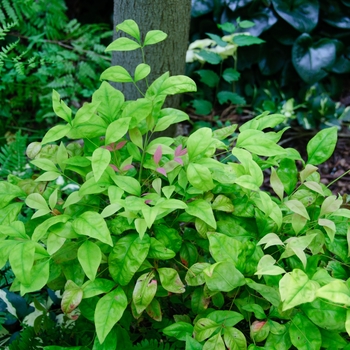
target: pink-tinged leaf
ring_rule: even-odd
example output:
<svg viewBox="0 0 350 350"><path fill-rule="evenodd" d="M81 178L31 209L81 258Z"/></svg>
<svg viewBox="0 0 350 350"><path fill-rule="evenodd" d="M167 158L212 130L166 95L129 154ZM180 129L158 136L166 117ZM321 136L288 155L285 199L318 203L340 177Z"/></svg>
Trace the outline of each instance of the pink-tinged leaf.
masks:
<svg viewBox="0 0 350 350"><path fill-rule="evenodd" d="M182 145L179 145L175 150L175 156L181 156L187 154L187 149L182 149Z"/></svg>
<svg viewBox="0 0 350 350"><path fill-rule="evenodd" d="M150 194L152 193L146 192L148 193L143 193L142 196L145 196Z"/></svg>
<svg viewBox="0 0 350 350"><path fill-rule="evenodd" d="M175 156L174 161L180 164L181 165L183 165L183 160L181 158L177 157L176 158Z"/></svg>
<svg viewBox="0 0 350 350"><path fill-rule="evenodd" d="M166 177L167 177L166 170L163 168L157 168L156 171L161 174L165 176Z"/></svg>
<svg viewBox="0 0 350 350"><path fill-rule="evenodd" d="M117 143L112 143L108 145L104 146L101 146L101 148L104 148L110 151L115 151L120 149L125 145L127 141L122 141L120 142L116 144Z"/></svg>
<svg viewBox="0 0 350 350"><path fill-rule="evenodd" d="M158 165L160 160L161 160L162 154L162 150L161 146L158 146L154 154L154 160L157 165Z"/></svg>
<svg viewBox="0 0 350 350"><path fill-rule="evenodd" d="M135 167L131 164L128 165L124 166L122 170L125 171L129 170Z"/></svg>
<svg viewBox="0 0 350 350"><path fill-rule="evenodd" d="M150 199L146 200L145 199L145 204L149 204L153 201Z"/></svg>
<svg viewBox="0 0 350 350"><path fill-rule="evenodd" d="M114 145L113 147L114 144L113 143L105 146L101 146L101 148L108 149L106 150L113 151L114 149Z"/></svg>
<svg viewBox="0 0 350 350"><path fill-rule="evenodd" d="M114 170L114 171L119 172L119 170L115 165L111 164L108 165Z"/></svg>
<svg viewBox="0 0 350 350"><path fill-rule="evenodd" d="M120 149L125 145L127 141L123 140L125 141L122 141L115 145L115 150L119 150Z"/></svg>

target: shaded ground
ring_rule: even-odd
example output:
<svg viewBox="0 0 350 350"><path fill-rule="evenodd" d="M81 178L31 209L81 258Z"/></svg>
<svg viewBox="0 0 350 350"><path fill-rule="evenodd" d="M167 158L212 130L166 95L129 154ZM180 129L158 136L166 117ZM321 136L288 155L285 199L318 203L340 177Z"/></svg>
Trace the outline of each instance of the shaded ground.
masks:
<svg viewBox="0 0 350 350"><path fill-rule="evenodd" d="M340 176L350 170L350 126L344 126L338 134L338 142L334 153L327 161L319 166L319 171L321 175L321 180L325 185L329 185L331 182L330 188L334 194L346 195L350 195L350 172L337 181ZM299 127L292 127L286 131L280 143L285 148L291 147L297 149L304 159L306 159L306 147L309 140L314 136L315 132L305 130ZM190 110L187 111L190 117L193 122L203 121L215 125L215 115L219 115L219 120L223 123L228 121L233 124L242 124L251 118L250 111L245 111L244 115L238 115L232 107L224 110L218 113L217 111L211 115L207 116L199 116ZM185 125L181 130L182 134L188 134L190 127Z"/></svg>

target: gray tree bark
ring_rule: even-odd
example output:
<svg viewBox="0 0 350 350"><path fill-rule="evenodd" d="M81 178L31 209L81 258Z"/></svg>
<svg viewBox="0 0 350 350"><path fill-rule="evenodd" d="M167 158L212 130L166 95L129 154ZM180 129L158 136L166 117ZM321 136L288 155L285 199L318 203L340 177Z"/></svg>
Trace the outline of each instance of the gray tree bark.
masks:
<svg viewBox="0 0 350 350"><path fill-rule="evenodd" d="M167 39L163 42L145 47L146 63L151 66L151 73L148 78L148 82L151 83L162 74L170 70L170 75L175 75L184 74L185 68L185 58L188 45L190 20L191 0L114 0L114 24L115 26L127 19L132 19L139 25L142 38L144 38L147 31L152 30L161 30L168 34ZM127 69L132 75L135 69L138 64L142 63L141 50L124 52L113 52L112 61L112 65L120 65ZM113 85L118 89L123 92L127 100L140 98L141 96L132 83L119 83ZM176 95L167 98L166 105L176 108L179 107L181 96ZM114 40L124 34L119 32L115 34ZM141 88L142 92L146 90L145 83Z"/></svg>

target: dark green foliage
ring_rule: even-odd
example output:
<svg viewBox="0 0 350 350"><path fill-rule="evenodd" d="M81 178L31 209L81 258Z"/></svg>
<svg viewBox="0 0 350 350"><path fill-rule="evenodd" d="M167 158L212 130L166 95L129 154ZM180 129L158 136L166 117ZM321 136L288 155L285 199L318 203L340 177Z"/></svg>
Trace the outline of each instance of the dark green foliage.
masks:
<svg viewBox="0 0 350 350"><path fill-rule="evenodd" d="M27 159L25 153L26 148L27 144L27 136L21 135L20 130L16 134L11 137L7 138L7 144L3 145L0 149L0 177L5 177L9 174L14 173L19 173L23 172L27 163Z"/></svg>
<svg viewBox="0 0 350 350"><path fill-rule="evenodd" d="M330 115L326 114L320 118L319 113L315 115L313 106L317 105L318 110L322 109L322 105L314 97L324 94L323 98L339 100L344 89L344 84L350 72L350 53L349 49L350 39L350 8L347 1L330 1L310 0L306 1L290 0L258 0L230 1L194 0L192 10L192 40L205 37L207 32L221 34L217 26L228 23L235 25L240 17L253 22L255 26L248 28L236 28L242 32L248 32L265 40L264 44L252 47L240 47L238 51L238 61L237 70L241 73L241 77L236 86L238 93L244 96L251 105L260 112L266 110L274 112L279 110L292 97L295 101L295 105L304 104L293 116L306 128L323 127L330 124L337 124L336 120L342 113L338 110Z"/></svg>
<svg viewBox="0 0 350 350"><path fill-rule="evenodd" d="M109 41L111 34L107 25L98 24L88 25L82 25L75 20L69 21L65 14L66 8L64 0L42 0L38 1L18 0L5 0L0 3L0 73L1 77L0 90L0 103L2 107L0 111L0 132L2 136L6 131L21 127L26 127L28 131L39 136L48 126L53 124L57 121L52 109L51 94L53 88L57 90L63 98L77 108L88 98L97 87L99 74L110 65L110 56L104 53L104 39Z"/></svg>

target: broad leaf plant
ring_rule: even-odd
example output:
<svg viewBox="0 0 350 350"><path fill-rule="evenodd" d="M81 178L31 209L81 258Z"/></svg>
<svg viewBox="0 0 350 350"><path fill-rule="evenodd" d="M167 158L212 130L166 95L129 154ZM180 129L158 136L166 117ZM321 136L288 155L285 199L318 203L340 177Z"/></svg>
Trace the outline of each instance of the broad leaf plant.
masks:
<svg viewBox="0 0 350 350"><path fill-rule="evenodd" d="M204 127L187 137L157 137L156 133L188 119L188 115L180 110L162 107L167 95L196 91L195 83L187 76L170 76L167 71L149 85L147 78L151 68L143 61L132 74L120 66L110 67L101 74L101 87L93 94L92 101L83 105L74 116L57 92L53 91L53 109L62 122L49 130L40 143L31 143L26 151L33 165L41 170L40 176L24 180L12 175L0 183L0 266L10 263L16 277L10 289L23 295L47 288L62 294L61 311L70 319L83 318L94 324L96 332L92 349L128 349L136 339L140 340L151 328L164 343L170 343L174 348L190 350L259 349L350 349L350 282L349 275L350 211L345 200L335 195L321 182L317 166L330 157L336 145L337 131L335 127L322 130L308 142L306 160L294 149L281 147L278 143L285 129L272 131L286 119L284 115L264 113L240 126L233 125L214 131ZM166 34L158 30L148 31L143 40L136 22L127 19L116 28L129 35L115 40L106 50L142 50L165 39ZM136 101L125 101L122 93L111 86L108 81L136 84L145 78L148 89ZM66 349L59 345L45 349ZM266 187L266 177L271 187Z"/></svg>

